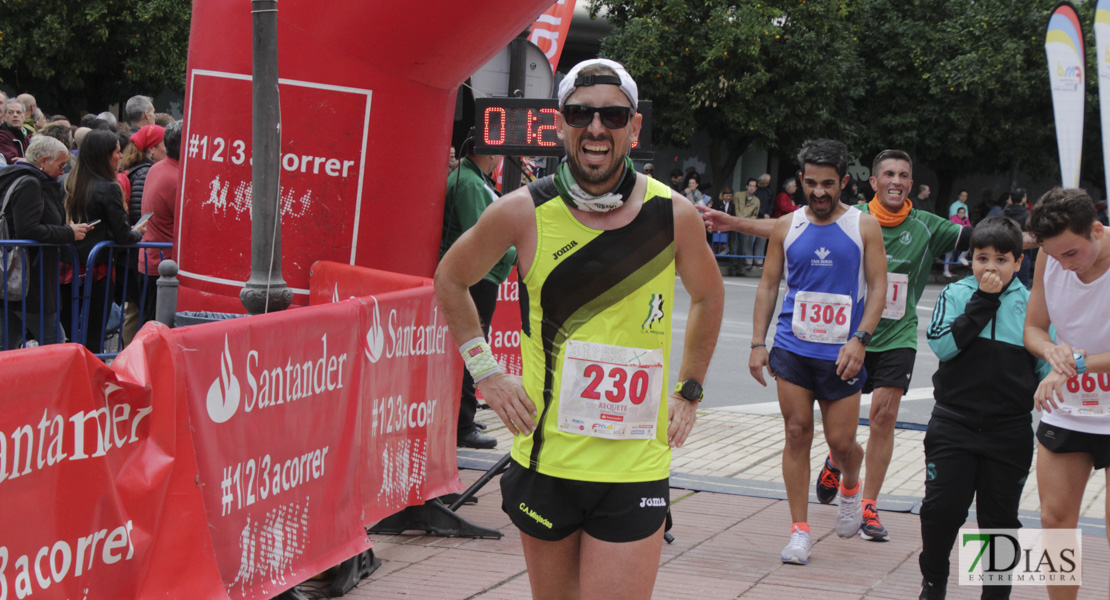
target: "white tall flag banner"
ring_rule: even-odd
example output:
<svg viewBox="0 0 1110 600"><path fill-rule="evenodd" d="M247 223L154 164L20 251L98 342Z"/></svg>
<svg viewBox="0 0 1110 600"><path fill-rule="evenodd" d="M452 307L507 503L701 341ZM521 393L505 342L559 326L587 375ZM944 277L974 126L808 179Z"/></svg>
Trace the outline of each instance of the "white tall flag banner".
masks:
<svg viewBox="0 0 1110 600"><path fill-rule="evenodd" d="M1049 19L1045 40L1045 47L1051 87L1060 163L1062 185L1066 188L1077 188L1079 183L1083 130L1085 91L1084 83L1085 73L1085 58L1083 36L1077 13L1071 4L1065 2L1058 5Z"/></svg>
<svg viewBox="0 0 1110 600"><path fill-rule="evenodd" d="M1104 169L1107 180L1106 190L1110 191L1110 0L1098 0L1095 18L1096 58L1102 128L1102 137L1104 164Z"/></svg>

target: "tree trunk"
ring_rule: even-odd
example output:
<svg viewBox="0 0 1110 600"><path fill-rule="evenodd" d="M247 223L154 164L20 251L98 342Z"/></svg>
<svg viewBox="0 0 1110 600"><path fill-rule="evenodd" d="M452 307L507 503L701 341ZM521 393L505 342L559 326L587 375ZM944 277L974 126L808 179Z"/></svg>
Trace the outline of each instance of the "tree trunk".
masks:
<svg viewBox="0 0 1110 600"><path fill-rule="evenodd" d="M711 195L717 197L721 188L727 185L731 186L732 177L737 162L746 150L749 144L745 142L740 143L721 137L713 136L709 145L710 157Z"/></svg>
<svg viewBox="0 0 1110 600"><path fill-rule="evenodd" d="M948 208L954 199L956 191L953 190L954 176L952 171L937 169L938 186L935 204L938 215L947 218L948 212Z"/></svg>

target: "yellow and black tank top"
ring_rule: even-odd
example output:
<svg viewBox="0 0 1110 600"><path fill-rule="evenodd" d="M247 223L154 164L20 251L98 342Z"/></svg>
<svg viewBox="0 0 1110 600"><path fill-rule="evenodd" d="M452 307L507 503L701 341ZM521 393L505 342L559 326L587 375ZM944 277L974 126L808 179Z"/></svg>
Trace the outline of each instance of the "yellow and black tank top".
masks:
<svg viewBox="0 0 1110 600"><path fill-rule="evenodd" d="M630 224L608 232L589 228L578 221L558 194L551 176L528 184L536 207L537 246L532 265L522 283L522 352L525 390L538 409L537 429L530 435L515 437L511 456L521 465L552 477L599 482L636 482L660 480L669 476L671 454L667 439L668 372L675 279L674 223L670 188L649 177L642 208ZM634 439L608 439L569 432L559 427L561 390L568 343L607 345L662 357L662 391L650 394L649 401L659 400L653 436Z"/></svg>

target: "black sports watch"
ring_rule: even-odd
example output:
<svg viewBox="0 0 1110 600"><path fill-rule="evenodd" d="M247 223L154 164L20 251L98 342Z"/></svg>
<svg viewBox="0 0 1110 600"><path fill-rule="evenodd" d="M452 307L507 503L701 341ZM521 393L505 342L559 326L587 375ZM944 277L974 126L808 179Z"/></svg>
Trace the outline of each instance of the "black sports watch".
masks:
<svg viewBox="0 0 1110 600"><path fill-rule="evenodd" d="M675 388L674 392L686 400L693 402L702 402L704 395L702 384L696 380L692 379L678 383Z"/></svg>
<svg viewBox="0 0 1110 600"><path fill-rule="evenodd" d="M870 344L872 338L872 334L864 330L858 330L851 336L859 339L862 344L866 347Z"/></svg>

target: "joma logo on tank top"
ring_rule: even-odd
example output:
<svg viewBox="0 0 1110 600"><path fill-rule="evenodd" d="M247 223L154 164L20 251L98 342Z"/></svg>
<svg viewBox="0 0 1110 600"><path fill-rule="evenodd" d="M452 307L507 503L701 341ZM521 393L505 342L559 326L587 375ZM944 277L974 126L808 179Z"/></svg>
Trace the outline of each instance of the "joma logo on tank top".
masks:
<svg viewBox="0 0 1110 600"><path fill-rule="evenodd" d="M565 254L570 250L578 246L578 241L572 241L553 253L553 259L558 259Z"/></svg>

